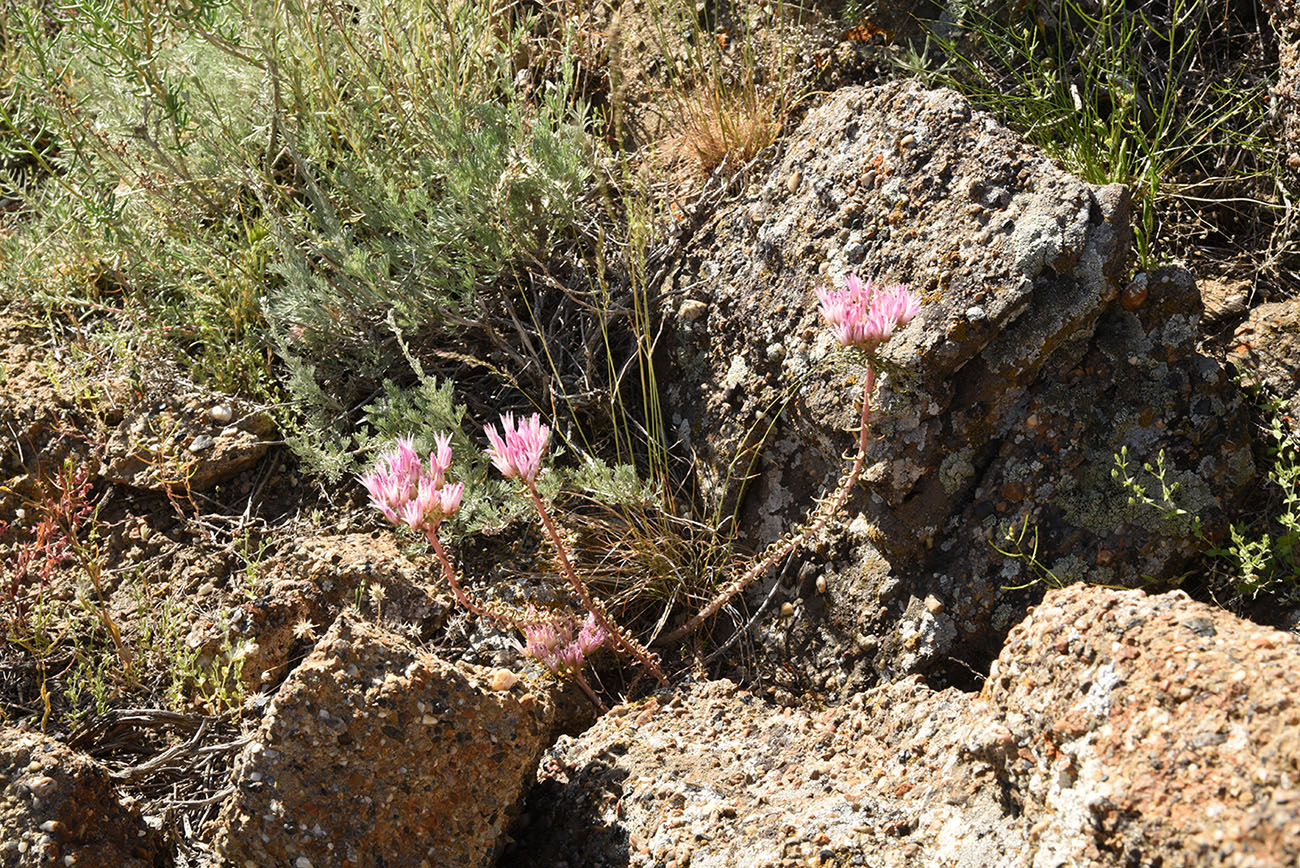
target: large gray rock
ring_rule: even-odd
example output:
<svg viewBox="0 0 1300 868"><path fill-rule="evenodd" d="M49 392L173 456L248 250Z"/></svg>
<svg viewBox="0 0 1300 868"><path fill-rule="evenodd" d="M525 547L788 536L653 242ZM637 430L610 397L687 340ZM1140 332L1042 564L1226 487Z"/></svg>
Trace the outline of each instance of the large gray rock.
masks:
<svg viewBox="0 0 1300 868"><path fill-rule="evenodd" d="M254 739L235 766L235 793L219 815L216 850L227 865L360 866L490 866L499 836L535 770L554 711L549 699L533 694L513 675L445 661L417 650L397 636L345 612L279 689Z"/></svg>
<svg viewBox="0 0 1300 868"><path fill-rule="evenodd" d="M146 825L134 804L119 795L107 769L90 758L47 736L8 727L0 727L0 867L9 868L45 868L49 866L120 866L124 868L153 868L166 862L159 835Z"/></svg>
<svg viewBox="0 0 1300 868"><path fill-rule="evenodd" d="M1176 592L1156 597L1080 585L1052 593L1011 635L981 694L931 690L915 679L879 686L840 706L818 711L775 707L725 681L695 684L661 708L655 700L617 710L577 739L562 739L543 761L518 839L502 865L679 866L706 868L812 865L933 866L1265 866L1295 864L1300 857L1300 720L1295 707L1294 674L1300 666L1298 637L1245 622Z"/></svg>
<svg viewBox="0 0 1300 868"><path fill-rule="evenodd" d="M843 472L861 388L861 366L838 352L820 320L813 291L846 272L909 284L922 299L922 313L885 348L892 369L877 381L866 483L841 523L841 532L799 569L804 604L791 625L776 627L769 644L810 643L808 676L824 680L831 665L853 681L930 669L955 656L988 658L1024 603L1002 590L1040 576L1037 566L999 556L990 546L1008 526L1037 528L1039 562L1064 582L1096 569L1098 581L1129 584L1178 575L1199 550L1189 528L1134 507L1111 477L1114 454L1126 446L1139 464L1165 449L1170 481L1212 530L1254 476L1242 404L1221 366L1195 351L1200 300L1188 275L1175 271L1153 272L1126 286L1130 246L1127 193L1119 186L1095 188L1078 180L957 95L904 82L870 89L843 89L807 117L764 184L701 229L672 279L678 376L667 389L676 431L699 458L705 490L728 505L748 479L739 525L762 544L790 526ZM790 408L768 433L765 415L787 403Z"/></svg>

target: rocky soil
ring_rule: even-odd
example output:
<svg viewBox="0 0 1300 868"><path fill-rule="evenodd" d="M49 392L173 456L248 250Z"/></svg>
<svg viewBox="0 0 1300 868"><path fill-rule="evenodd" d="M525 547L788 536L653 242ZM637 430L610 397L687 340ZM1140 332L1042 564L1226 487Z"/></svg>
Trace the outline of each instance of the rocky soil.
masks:
<svg viewBox="0 0 1300 868"><path fill-rule="evenodd" d="M796 524L842 474L864 369L835 351L819 320L813 290L852 272L912 285L923 312L891 342L875 393L866 485L827 530L680 648L661 648L674 684L657 689L605 655L591 677L616 707L599 717L573 685L548 678L505 636L458 611L428 551L378 526L358 490L322 491L296 473L268 407L186 383L166 369L132 381L18 305L0 312L0 540L7 621L27 630L0 662L0 866L172 866L850 866L1284 865L1300 863L1300 616L1293 595L1214 601L1197 572L1237 515L1259 505L1266 454L1246 383L1277 394L1284 422L1300 433L1300 315L1279 289L1267 303L1222 274L1209 280L1191 263L1132 274L1129 191L1083 183L958 95L905 81L870 84L886 33L849 38L816 14L806 21L808 81L825 88L773 152L680 225L662 261L664 399L679 447L696 458L701 493L734 508L743 543L756 550ZM1202 519L1200 540L1185 516L1134 505L1111 475L1122 447L1138 469L1161 453L1181 509ZM628 61L629 135L655 138L672 129L656 96L665 70ZM518 573L511 539L477 538L459 553L487 597L524 593L484 578ZM1283 69L1276 93L1284 147L1297 150L1297 28L1278 0ZM628 5L608 30L628 48L677 45ZM1006 530L1033 529L1009 556Z"/></svg>

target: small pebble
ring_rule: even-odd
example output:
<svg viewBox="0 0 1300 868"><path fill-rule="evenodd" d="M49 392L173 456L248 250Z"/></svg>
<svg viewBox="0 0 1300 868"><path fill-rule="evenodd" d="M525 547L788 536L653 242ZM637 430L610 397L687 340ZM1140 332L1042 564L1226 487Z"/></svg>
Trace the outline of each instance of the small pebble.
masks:
<svg viewBox="0 0 1300 868"><path fill-rule="evenodd" d="M57 787L57 783L53 778L46 776L32 778L27 784L27 788L36 798L44 798L54 792Z"/></svg>
<svg viewBox="0 0 1300 868"><path fill-rule="evenodd" d="M231 407L225 404L217 404L212 407L209 412L209 416L212 421L223 425L231 421L233 417L233 411Z"/></svg>
<svg viewBox="0 0 1300 868"><path fill-rule="evenodd" d="M694 299L686 299L681 305L678 311L678 318L688 322L693 322L704 316L708 312L708 307L704 302Z"/></svg>
<svg viewBox="0 0 1300 868"><path fill-rule="evenodd" d="M215 444L215 440L210 436L206 434L199 434L193 441L188 448L189 453L197 454L211 448Z"/></svg>
<svg viewBox="0 0 1300 868"><path fill-rule="evenodd" d="M514 673L505 669L497 669L492 674L490 680L490 688L494 691L508 691L519 682L519 677Z"/></svg>

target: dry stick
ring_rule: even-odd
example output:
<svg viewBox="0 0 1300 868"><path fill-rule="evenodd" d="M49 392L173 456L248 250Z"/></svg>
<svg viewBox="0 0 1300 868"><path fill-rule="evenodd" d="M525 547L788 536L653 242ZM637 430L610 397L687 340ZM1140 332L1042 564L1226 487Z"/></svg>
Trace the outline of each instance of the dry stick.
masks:
<svg viewBox="0 0 1300 868"><path fill-rule="evenodd" d="M659 639L655 644L663 645L679 641L696 630L703 622L713 615L737 594L823 529L829 520L844 504L859 478L865 462L868 439L868 423L870 412L870 397L874 382L874 370L868 362L864 379L864 391L859 433L858 453L850 472L831 503L816 522L783 542L778 542L770 553L735 580L724 587L705 607L682 626Z"/></svg>
<svg viewBox="0 0 1300 868"><path fill-rule="evenodd" d="M663 685L669 684L654 656L634 639L627 635L625 631L605 613L603 609L591 596L571 566L563 543L532 481L525 480L529 494L546 530L554 543L561 568L585 609L591 613L599 625L614 641L616 645L631 654Z"/></svg>

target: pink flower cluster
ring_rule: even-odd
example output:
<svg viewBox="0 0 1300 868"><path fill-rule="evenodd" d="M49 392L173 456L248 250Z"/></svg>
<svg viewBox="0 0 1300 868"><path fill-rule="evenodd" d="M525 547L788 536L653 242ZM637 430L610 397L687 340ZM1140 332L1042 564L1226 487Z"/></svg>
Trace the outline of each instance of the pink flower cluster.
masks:
<svg viewBox="0 0 1300 868"><path fill-rule="evenodd" d="M823 314L838 341L844 346L855 346L871 352L891 337L895 330L911 321L920 309L920 302L908 289L907 285L887 285L876 283L869 279L864 284L855 274L846 274L844 290L822 289L817 292Z"/></svg>
<svg viewBox="0 0 1300 868"><path fill-rule="evenodd" d="M463 483L447 484L445 475L452 462L451 435L439 433L435 437L436 446L430 456L427 468L422 463L410 437L399 438L394 448L381 455L372 471L361 476L360 480L369 493L372 504L378 508L391 523L405 525L428 536L435 534L440 523L459 509L463 492Z"/></svg>
<svg viewBox="0 0 1300 868"><path fill-rule="evenodd" d="M513 414L505 413L501 419L504 435L498 433L495 425L485 426L485 432L491 444L487 452L497 469L507 478L521 477L529 486L534 482L541 466L541 459L546 450L551 428L541 423L539 415L535 413L527 420L522 419L516 424Z"/></svg>
<svg viewBox="0 0 1300 868"><path fill-rule="evenodd" d="M577 673L582 669L586 656L598 648L610 637L598 624L593 613L589 613L579 630L575 619L570 618L557 621L535 621L528 624L529 618L537 618L536 611L531 608L521 628L527 643L523 650L524 654L537 660L554 674Z"/></svg>

